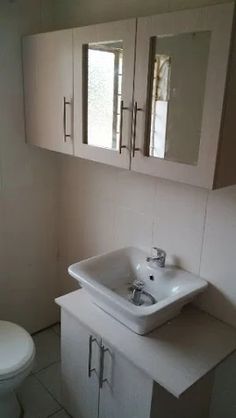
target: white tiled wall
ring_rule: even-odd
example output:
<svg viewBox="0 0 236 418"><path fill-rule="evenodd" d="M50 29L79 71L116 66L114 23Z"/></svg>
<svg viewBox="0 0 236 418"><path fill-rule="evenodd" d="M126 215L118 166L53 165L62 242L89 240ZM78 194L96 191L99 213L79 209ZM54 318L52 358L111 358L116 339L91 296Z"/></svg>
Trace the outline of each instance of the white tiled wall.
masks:
<svg viewBox="0 0 236 418"><path fill-rule="evenodd" d="M167 251L169 259L186 269L205 277L211 284L207 293L199 299L199 305L217 317L236 326L236 186L208 193L204 190L149 177L75 158L63 157L61 161L60 235L60 242L62 291L66 292L77 286L66 273L66 269L69 264L80 259L127 245L136 245L149 251L152 245L158 245ZM236 418L235 391L236 354L234 354L217 369L209 418Z"/></svg>
<svg viewBox="0 0 236 418"><path fill-rule="evenodd" d="M23 0L15 1L5 0L0 2L0 175L0 318L14 321L21 324L31 331L35 331L56 321L57 317L57 309L52 301L57 293L57 193L58 189L57 162L54 155L38 149L34 149L25 144L21 52L21 35L47 28L42 23L41 14L45 11L44 21L51 25L46 9L42 7L42 2L38 0Z"/></svg>
<svg viewBox="0 0 236 418"><path fill-rule="evenodd" d="M212 285L209 290L201 299L201 305L209 310L214 315L236 326L236 233L236 186L235 186L216 191L210 193L207 207L207 211L205 231L200 274L208 279Z"/></svg>
<svg viewBox="0 0 236 418"><path fill-rule="evenodd" d="M208 293L199 299L199 305L221 319L236 326L236 263L234 255L236 248L236 186L208 193L206 190L150 177L71 157L63 157L61 161L60 236L60 254L65 267L71 262L120 247L130 245L136 245L150 251L153 245L159 246L166 250L170 262L178 265L187 270L205 277L211 284ZM63 274L64 280L63 290L70 283L70 279Z"/></svg>

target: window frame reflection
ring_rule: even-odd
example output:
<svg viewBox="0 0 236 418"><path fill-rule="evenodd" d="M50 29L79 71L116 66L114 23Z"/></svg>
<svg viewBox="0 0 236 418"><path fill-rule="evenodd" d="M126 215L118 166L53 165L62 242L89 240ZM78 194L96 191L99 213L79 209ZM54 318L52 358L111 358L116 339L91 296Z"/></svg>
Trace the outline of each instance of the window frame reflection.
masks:
<svg viewBox="0 0 236 418"><path fill-rule="evenodd" d="M122 97L122 88L123 66L123 40L119 40L115 41L108 41L93 43L83 44L83 72L82 76L83 80L82 86L83 104L83 115L82 119L83 127L83 143L92 146L118 151L119 146L120 126L120 105ZM88 126L88 115L89 73L88 69L89 65L89 50L95 50L110 53L114 55L114 63L113 96L113 105L112 130L111 147L98 144L89 143Z"/></svg>

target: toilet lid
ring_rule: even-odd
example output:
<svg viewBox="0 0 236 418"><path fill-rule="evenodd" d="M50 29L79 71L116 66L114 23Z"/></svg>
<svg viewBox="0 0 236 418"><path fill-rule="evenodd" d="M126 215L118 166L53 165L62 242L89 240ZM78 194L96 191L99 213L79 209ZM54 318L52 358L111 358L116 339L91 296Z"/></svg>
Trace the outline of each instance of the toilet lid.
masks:
<svg viewBox="0 0 236 418"><path fill-rule="evenodd" d="M11 377L17 374L28 366L34 357L35 351L34 343L29 333L21 327L17 325L7 321L0 321L0 381Z"/></svg>

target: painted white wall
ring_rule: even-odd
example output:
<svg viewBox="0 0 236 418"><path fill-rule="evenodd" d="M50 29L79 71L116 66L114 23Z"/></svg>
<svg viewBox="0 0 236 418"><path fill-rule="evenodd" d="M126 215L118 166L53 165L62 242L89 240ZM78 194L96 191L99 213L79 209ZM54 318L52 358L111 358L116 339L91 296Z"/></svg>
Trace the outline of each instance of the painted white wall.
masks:
<svg viewBox="0 0 236 418"><path fill-rule="evenodd" d="M51 24L49 12L39 0L5 0L0 2L0 318L18 323L22 325L32 332L47 326L57 320L58 316L57 310L53 302L58 290L57 269L57 195L58 188L57 165L55 155L29 146L25 144L22 73L21 60L21 35L46 29Z"/></svg>
<svg viewBox="0 0 236 418"><path fill-rule="evenodd" d="M218 191L208 192L204 190L158 179L70 157L61 157L60 176L60 249L62 292L72 289L75 285L65 272L69 264L83 258L119 247L133 244L149 250L153 244L166 249L170 260L190 271L205 277L211 284L209 290L199 302L200 306L219 318L236 326L236 186L226 188ZM83 25L169 11L177 9L195 7L219 3L213 0L143 0L101 0L97 2L93 0L56 0L54 4L55 27L59 28ZM235 392L236 354L234 354L220 366L216 374L210 418L232 418L236 416Z"/></svg>
<svg viewBox="0 0 236 418"><path fill-rule="evenodd" d="M98 23L130 18L130 17L147 16L153 14L157 14L165 12L183 9L188 9L227 2L230 0L147 0L95 0L51 0L49 4L53 11L53 22L58 29L68 27L89 25L94 23Z"/></svg>

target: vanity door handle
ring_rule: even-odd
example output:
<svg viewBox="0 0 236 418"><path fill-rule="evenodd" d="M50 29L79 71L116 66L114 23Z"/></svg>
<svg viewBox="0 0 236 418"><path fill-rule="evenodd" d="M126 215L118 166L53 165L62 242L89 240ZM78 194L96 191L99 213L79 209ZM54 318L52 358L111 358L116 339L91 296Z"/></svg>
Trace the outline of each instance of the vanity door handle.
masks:
<svg viewBox="0 0 236 418"><path fill-rule="evenodd" d="M66 98L64 95L63 104L63 133L64 141L66 144L67 138L71 138L71 134L68 134L67 131L67 105L71 105L71 102L66 100Z"/></svg>
<svg viewBox="0 0 236 418"><path fill-rule="evenodd" d="M137 148L136 145L136 130L137 118L137 114L139 111L143 111L143 109L138 107L137 101L135 101L134 104L133 121L133 141L132 156L135 157L135 153L136 151L140 151L140 148Z"/></svg>
<svg viewBox="0 0 236 418"><path fill-rule="evenodd" d="M125 149L129 148L127 146L122 144L123 140L123 111L125 110L129 110L129 108L124 106L124 102L125 101L121 100L120 105L120 123L119 140L119 152L121 155L122 149L127 148Z"/></svg>
<svg viewBox="0 0 236 418"><path fill-rule="evenodd" d="M92 372L95 372L97 374L96 368L92 368L92 349L94 341L99 347L99 344L96 338L91 335L89 337L89 345L88 362L88 377L91 378Z"/></svg>
<svg viewBox="0 0 236 418"><path fill-rule="evenodd" d="M100 368L99 383L99 387L102 389L104 383L107 382L109 383L108 378L104 378L104 365L105 353L110 351L109 349L104 347L104 345L101 345L100 350Z"/></svg>

